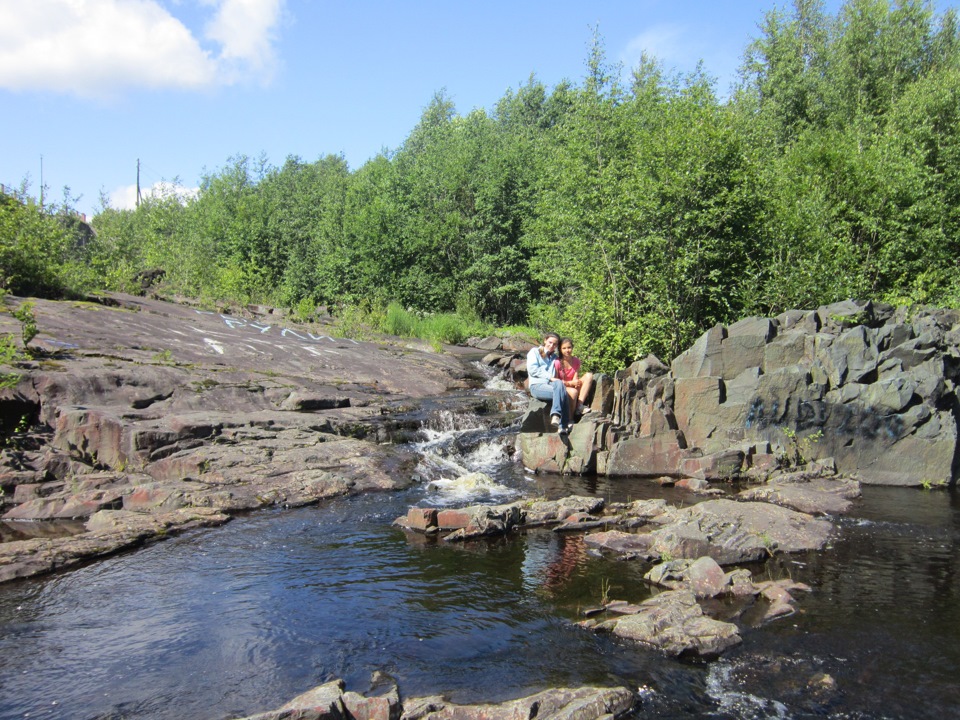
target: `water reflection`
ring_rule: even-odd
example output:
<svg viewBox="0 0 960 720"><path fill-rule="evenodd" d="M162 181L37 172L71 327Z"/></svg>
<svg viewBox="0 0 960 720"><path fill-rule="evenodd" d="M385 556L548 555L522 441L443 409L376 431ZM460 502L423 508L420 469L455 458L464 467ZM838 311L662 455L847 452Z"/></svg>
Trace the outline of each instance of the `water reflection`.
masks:
<svg viewBox="0 0 960 720"><path fill-rule="evenodd" d="M0 543L10 542L40 538L60 538L73 536L86 531L85 520L47 520L45 521L0 521Z"/></svg>

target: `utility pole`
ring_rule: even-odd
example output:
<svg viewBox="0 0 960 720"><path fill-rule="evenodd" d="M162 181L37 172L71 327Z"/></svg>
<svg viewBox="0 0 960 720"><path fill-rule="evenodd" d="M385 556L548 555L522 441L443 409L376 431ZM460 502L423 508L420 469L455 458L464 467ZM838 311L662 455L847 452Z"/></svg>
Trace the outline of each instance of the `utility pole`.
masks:
<svg viewBox="0 0 960 720"><path fill-rule="evenodd" d="M140 158L137 161L137 170L136 193L136 207L139 207L141 202L140 176Z"/></svg>

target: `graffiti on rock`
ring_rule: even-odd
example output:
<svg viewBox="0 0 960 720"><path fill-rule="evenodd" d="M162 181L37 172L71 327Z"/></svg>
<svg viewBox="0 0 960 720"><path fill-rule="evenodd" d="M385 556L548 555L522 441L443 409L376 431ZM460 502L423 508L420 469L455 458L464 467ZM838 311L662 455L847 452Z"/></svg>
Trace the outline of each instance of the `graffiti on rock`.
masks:
<svg viewBox="0 0 960 720"><path fill-rule="evenodd" d="M359 344L356 340L345 338L336 338L325 335L317 335L304 331L298 331L288 328L276 328L283 338L291 337L306 341L320 342L324 340L335 343L342 342L348 342ZM261 324L239 318L235 318L224 314L218 315L230 329L253 329L264 335L275 326ZM216 313L209 311L196 310L196 314L215 315Z"/></svg>
<svg viewBox="0 0 960 720"><path fill-rule="evenodd" d="M856 403L832 404L819 400L801 400L793 407L789 400L782 406L779 400L766 401L757 396L750 404L744 424L746 429L763 430L769 427L789 427L798 431L821 428L842 436L849 436L871 440L882 440L895 441L904 435L905 423L901 415Z"/></svg>

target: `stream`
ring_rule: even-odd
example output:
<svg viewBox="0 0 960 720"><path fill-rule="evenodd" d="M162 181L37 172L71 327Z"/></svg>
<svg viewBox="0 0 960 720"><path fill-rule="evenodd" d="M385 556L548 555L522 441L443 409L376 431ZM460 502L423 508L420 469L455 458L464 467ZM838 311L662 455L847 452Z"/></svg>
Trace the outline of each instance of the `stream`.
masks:
<svg viewBox="0 0 960 720"><path fill-rule="evenodd" d="M277 509L246 514L219 528L199 530L56 575L0 584L0 718L231 718L271 710L322 682L341 677L350 691L369 692L374 671L385 672L397 680L403 698L441 693L456 703L502 701L561 685L625 685L641 692L637 718L950 718L960 705L960 502L955 492L865 487L851 514L838 520L834 542L821 552L782 556L750 568L759 579L788 577L811 585L812 593L796 593L798 612L760 627L742 627L743 643L714 661L676 659L574 626L583 609L598 604L603 594L635 602L650 596L643 563L605 559L588 552L579 536L534 530L491 541L451 544L404 532L391 524L411 506L451 506L583 493L618 502L652 496L687 505L698 498L644 479L533 476L514 459L515 428L490 428L483 418L439 413L417 441L420 482L408 491L369 495L291 510ZM464 485L455 478L478 469L491 476L493 483ZM488 392L522 404L508 389L492 385Z"/></svg>

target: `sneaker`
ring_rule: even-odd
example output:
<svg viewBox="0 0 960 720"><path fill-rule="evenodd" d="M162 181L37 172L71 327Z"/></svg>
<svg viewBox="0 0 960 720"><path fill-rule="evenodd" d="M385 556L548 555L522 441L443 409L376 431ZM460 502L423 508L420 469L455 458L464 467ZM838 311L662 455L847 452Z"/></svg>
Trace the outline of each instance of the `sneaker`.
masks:
<svg viewBox="0 0 960 720"><path fill-rule="evenodd" d="M582 407L580 410L580 415L584 415L588 414L592 412L592 408L590 407Z"/></svg>
<svg viewBox="0 0 960 720"><path fill-rule="evenodd" d="M560 425L558 428L558 434L563 435L564 435L568 434L569 430L569 426Z"/></svg>
<svg viewBox="0 0 960 720"><path fill-rule="evenodd" d="M550 421L552 426L560 426L560 416L556 414L553 414Z"/></svg>

